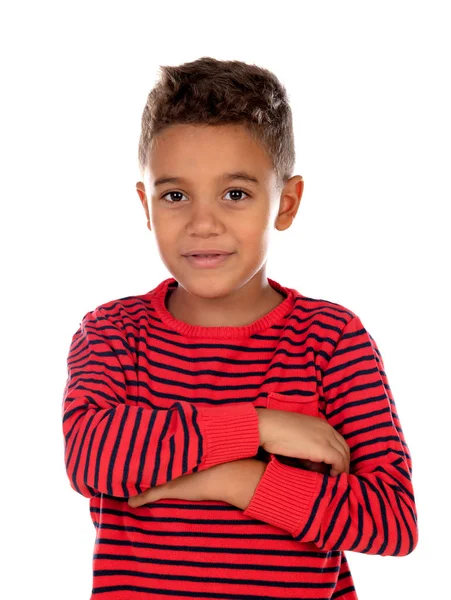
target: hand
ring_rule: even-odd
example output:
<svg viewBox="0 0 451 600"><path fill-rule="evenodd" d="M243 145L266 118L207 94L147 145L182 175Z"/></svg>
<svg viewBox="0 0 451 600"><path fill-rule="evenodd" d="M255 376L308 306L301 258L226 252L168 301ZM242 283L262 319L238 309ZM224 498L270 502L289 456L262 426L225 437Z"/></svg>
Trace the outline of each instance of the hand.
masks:
<svg viewBox="0 0 451 600"><path fill-rule="evenodd" d="M279 410L258 408L262 448L270 453L308 461L308 465L315 463L326 463L331 466L330 475L335 476L343 472L349 473L350 450L346 441L326 420L313 416Z"/></svg>
<svg viewBox="0 0 451 600"><path fill-rule="evenodd" d="M136 507L165 498L173 498L198 501L207 500L222 500L225 495L225 482L230 463L223 463L198 472L183 475L175 479L158 486L152 487L135 496L131 496L128 501L129 506Z"/></svg>
<svg viewBox="0 0 451 600"><path fill-rule="evenodd" d="M136 507L165 498L200 501L205 500L224 501L245 510L266 467L261 461L250 458L219 464L199 472L184 475L164 484L150 488L128 499L129 506Z"/></svg>

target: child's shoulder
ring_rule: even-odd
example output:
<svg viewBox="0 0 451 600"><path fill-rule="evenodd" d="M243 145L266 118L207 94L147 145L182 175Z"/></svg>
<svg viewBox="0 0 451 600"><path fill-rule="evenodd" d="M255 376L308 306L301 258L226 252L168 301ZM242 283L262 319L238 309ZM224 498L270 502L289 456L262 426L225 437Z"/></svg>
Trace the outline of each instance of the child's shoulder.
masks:
<svg viewBox="0 0 451 600"><path fill-rule="evenodd" d="M150 305L149 298L149 293L143 294L130 295L110 300L97 305L83 316L83 320L108 320L113 323L127 319L128 321L137 319L142 311L147 311Z"/></svg>
<svg viewBox="0 0 451 600"><path fill-rule="evenodd" d="M295 305L301 312L305 316L313 315L323 320L327 320L329 319L342 321L344 326L346 325L355 318L360 320L356 312L341 303L328 299L308 296L301 293L297 289L292 289L295 300Z"/></svg>
<svg viewBox="0 0 451 600"><path fill-rule="evenodd" d="M332 337L337 340L343 336L367 335L371 341L371 343L375 343L374 338L370 332L361 316L347 306L335 301L321 298L306 296L295 289L291 288L295 298L295 304L296 310L293 310L292 315L303 320L309 318L310 326L314 328L327 329L330 331Z"/></svg>

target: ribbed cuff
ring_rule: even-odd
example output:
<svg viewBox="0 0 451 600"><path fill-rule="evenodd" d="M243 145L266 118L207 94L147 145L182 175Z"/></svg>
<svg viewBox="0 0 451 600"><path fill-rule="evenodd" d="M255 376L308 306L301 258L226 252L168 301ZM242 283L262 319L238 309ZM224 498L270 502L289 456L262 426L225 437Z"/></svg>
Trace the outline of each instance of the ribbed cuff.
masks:
<svg viewBox="0 0 451 600"><path fill-rule="evenodd" d="M248 506L243 512L245 516L257 519L289 532L293 536L299 535L311 514L313 505L317 498L324 474L287 465L281 462L273 455L264 473L257 486Z"/></svg>
<svg viewBox="0 0 451 600"><path fill-rule="evenodd" d="M206 445L205 454L205 459L202 464L207 468L219 464L245 458L253 457L257 454L260 443L259 418L255 406L249 402L241 405L227 405L223 407L207 408L202 407L198 408L199 426Z"/></svg>

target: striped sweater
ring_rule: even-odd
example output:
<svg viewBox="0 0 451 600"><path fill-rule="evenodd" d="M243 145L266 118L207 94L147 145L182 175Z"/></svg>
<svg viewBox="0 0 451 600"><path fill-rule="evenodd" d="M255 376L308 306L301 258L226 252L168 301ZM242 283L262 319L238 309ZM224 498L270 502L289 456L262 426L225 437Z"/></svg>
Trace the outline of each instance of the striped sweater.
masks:
<svg viewBox="0 0 451 600"><path fill-rule="evenodd" d="M188 324L173 317L167 307L167 299L179 283L171 277L146 294L122 298L101 305L86 314L72 339L67 360L68 376L62 404L65 462L68 479L73 489L90 500L90 515L96 530L93 558L92 599L134 600L156 598L251 600L292 598L357 600L357 595L344 551L403 557L415 549L418 537L416 508L412 483L412 464L379 349L357 315L341 305L326 300L310 298L269 278L268 283L282 295L280 304L259 319L245 326L207 327ZM135 508L128 506L127 498L178 477L230 461L260 456L257 407L297 412L323 418L346 439L351 451L350 472L334 476L305 469L278 455L272 455L245 511L225 502L164 499Z"/></svg>

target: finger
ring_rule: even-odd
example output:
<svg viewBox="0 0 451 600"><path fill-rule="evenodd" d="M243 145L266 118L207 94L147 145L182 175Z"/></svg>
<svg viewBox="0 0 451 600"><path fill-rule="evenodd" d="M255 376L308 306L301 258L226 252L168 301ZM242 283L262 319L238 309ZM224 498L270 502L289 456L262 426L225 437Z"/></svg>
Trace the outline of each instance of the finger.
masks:
<svg viewBox="0 0 451 600"><path fill-rule="evenodd" d="M136 496L128 499L128 505L134 508L140 506L145 503L144 499L140 496Z"/></svg>
<svg viewBox="0 0 451 600"><path fill-rule="evenodd" d="M350 451L349 447L344 439L333 429L333 435L329 441L331 445L342 453L345 466L345 471L349 474L350 458Z"/></svg>
<svg viewBox="0 0 451 600"><path fill-rule="evenodd" d="M350 450L349 446L343 436L333 428L332 429L334 437L340 444L343 448L348 457L348 461L349 463L351 458L350 454Z"/></svg>
<svg viewBox="0 0 451 600"><path fill-rule="evenodd" d="M344 450L341 444L338 443L334 437L333 440L329 440L331 452L330 456L326 462L330 462L332 466L330 474L334 476L344 472L349 473L348 459L347 454Z"/></svg>
<svg viewBox="0 0 451 600"><path fill-rule="evenodd" d="M142 505L153 501L153 498L151 494L150 490L148 490L144 492L135 496L129 498L128 501L128 505L132 507L137 507Z"/></svg>

